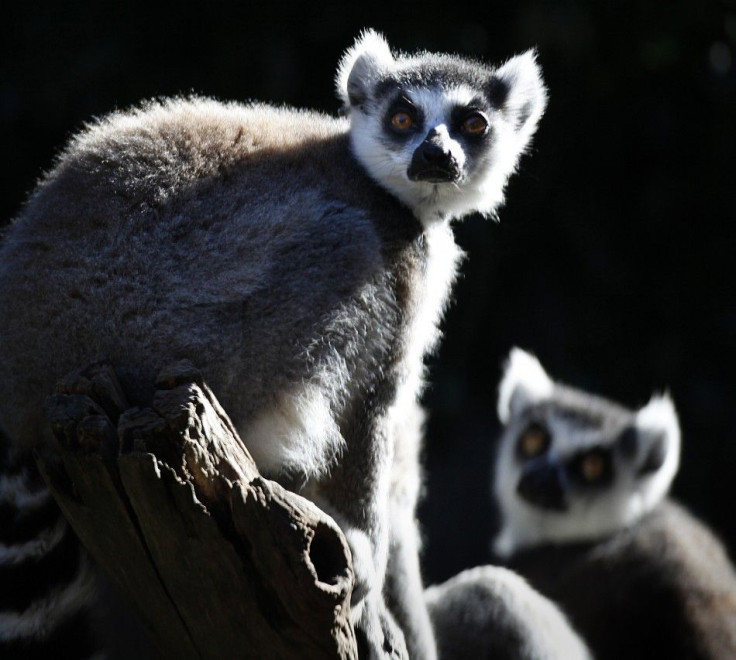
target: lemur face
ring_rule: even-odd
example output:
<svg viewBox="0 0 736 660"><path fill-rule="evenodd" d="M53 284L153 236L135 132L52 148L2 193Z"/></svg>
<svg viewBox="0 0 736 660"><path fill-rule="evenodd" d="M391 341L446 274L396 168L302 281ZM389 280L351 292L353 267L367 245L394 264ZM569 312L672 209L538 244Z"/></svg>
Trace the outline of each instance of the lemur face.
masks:
<svg viewBox="0 0 736 660"><path fill-rule="evenodd" d="M634 414L612 405L598 411L588 402L573 401L544 403L532 406L525 411L521 419L515 421L513 430L505 441L515 445L511 459L517 472L516 494L530 507L551 512L571 513L578 508L590 508L598 500L608 499L622 486L633 487L636 480L643 479L655 472L662 466L665 457L663 432L644 438L645 431L636 428ZM639 457L638 444L647 444L647 452Z"/></svg>
<svg viewBox="0 0 736 660"><path fill-rule="evenodd" d="M679 427L673 404L668 396L655 396L647 405L634 412L611 401L552 382L536 359L520 350L513 349L500 388L498 410L504 428L499 444L494 476L494 492L503 521L503 527L493 546L499 554L508 555L520 548L539 544L588 540L605 535L633 522L655 506L665 496L679 464Z"/></svg>
<svg viewBox="0 0 736 660"><path fill-rule="evenodd" d="M375 107L382 122L380 137L376 144L383 158L391 158L402 181L416 184L415 190L425 189L427 196L434 190L440 191L442 184L460 189L482 176L492 151L492 123L498 111L491 103L487 96L461 84L453 88L437 83L431 87L421 87L421 80L400 80L392 77L383 81L375 91L376 95Z"/></svg>
<svg viewBox="0 0 736 660"><path fill-rule="evenodd" d="M502 200L504 186L535 129L546 102L546 94L533 53L529 52L513 59L497 70L480 63L456 57L423 53L413 57L394 57L383 39L374 32L367 32L344 57L338 73L338 90L351 120L351 139L354 154L373 178L411 208L425 224L439 219L458 217L476 211L491 215Z"/></svg>

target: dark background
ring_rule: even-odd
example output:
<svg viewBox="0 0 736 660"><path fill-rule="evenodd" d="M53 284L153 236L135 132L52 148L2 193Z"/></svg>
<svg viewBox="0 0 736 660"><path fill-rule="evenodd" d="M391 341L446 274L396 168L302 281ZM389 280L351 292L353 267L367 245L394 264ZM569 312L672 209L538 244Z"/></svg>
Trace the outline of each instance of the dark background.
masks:
<svg viewBox="0 0 736 660"><path fill-rule="evenodd" d="M445 323L446 340L433 362L426 402L431 411L426 456L428 469L427 496L421 510L427 541L425 568L431 582L485 560L494 517L489 502L490 457L496 431L495 396L501 364L512 344L533 350L554 377L635 406L643 405L654 390L669 388L679 409L684 439L683 462L673 491L736 548L736 397L734 249L736 245L736 3L537 1L482 3L393 2L362 10L361 3L320 4L307 2L164 4L137 1L119 5L83 0L46 7L41 3L17 3L0 21L0 135L2 140L0 224L17 213L26 194L62 144L88 119L153 96L195 92L225 99L257 99L337 111L332 82L337 59L364 26L376 27L398 48L454 51L496 62L536 45L550 91L550 104L532 148L510 185L500 224L472 217L459 226L456 236L469 255Z"/></svg>

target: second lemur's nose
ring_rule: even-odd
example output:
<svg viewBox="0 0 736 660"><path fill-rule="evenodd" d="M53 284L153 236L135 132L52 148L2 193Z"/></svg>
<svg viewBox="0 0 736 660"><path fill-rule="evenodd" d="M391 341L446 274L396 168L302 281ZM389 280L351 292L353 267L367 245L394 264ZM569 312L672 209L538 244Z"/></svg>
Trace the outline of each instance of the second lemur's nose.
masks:
<svg viewBox="0 0 736 660"><path fill-rule="evenodd" d="M543 509L558 511L566 511L568 507L566 496L567 480L564 470L561 466L545 457L541 457L529 462L522 471L522 475L517 486L517 493L529 503Z"/></svg>

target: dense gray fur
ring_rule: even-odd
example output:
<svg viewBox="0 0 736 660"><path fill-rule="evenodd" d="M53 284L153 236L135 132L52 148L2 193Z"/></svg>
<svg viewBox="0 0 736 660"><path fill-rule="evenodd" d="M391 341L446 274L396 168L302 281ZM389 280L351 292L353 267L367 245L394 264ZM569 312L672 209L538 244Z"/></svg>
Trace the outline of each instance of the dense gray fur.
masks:
<svg viewBox="0 0 736 660"><path fill-rule="evenodd" d="M436 651L423 602L414 511L419 485L418 458L421 418L416 402L423 383L423 355L433 347L459 256L449 221L475 211L492 214L502 198L503 188L545 105L545 93L532 55L520 56L497 70L465 62L466 81L454 74L463 59L438 56L394 57L380 35L367 31L342 59L337 88L346 105L347 120L303 111L189 98L153 103L100 120L73 139L8 232L0 253L0 421L14 442L11 463L23 463L31 449L49 450L43 403L58 377L102 356L112 361L136 403L147 404L155 374L165 363L185 357L194 361L234 422L262 472L299 490L336 518L351 546L356 575L353 614L362 650L371 657L405 654L403 628L412 657L431 659ZM375 119L384 91L422 61L433 62L433 80L413 79L403 93L413 95L427 122L440 121L444 148L458 175L450 182L409 181L407 170L415 147L387 148L385 118ZM492 102L485 89L476 89L490 126L473 154L466 154L447 117L458 89L466 91L479 81L503 83L508 94ZM349 98L348 81L362 96L357 106ZM378 161L390 151L391 172ZM519 102L531 111L519 117ZM443 82L442 67L454 75Z"/></svg>
<svg viewBox="0 0 736 660"><path fill-rule="evenodd" d="M736 573L722 544L708 528L680 506L668 499L635 523L597 541L541 546L516 554L508 565L526 577L534 587L560 605L598 660L647 660L654 657L700 660L729 660L736 657Z"/></svg>
<svg viewBox="0 0 736 660"><path fill-rule="evenodd" d="M585 644L573 629L561 611L549 600L530 587L524 579L511 571L500 567L486 566L467 570L440 585L430 587L425 593L436 636L440 660L486 659L491 660L589 660L591 656Z"/></svg>
<svg viewBox="0 0 736 660"><path fill-rule="evenodd" d="M493 547L502 559L528 579L532 585L561 606L598 659L634 659L651 657L721 659L736 657L736 574L721 543L706 526L665 496L679 464L680 431L673 405L669 397L655 397L638 412L552 381L535 358L515 348L510 357L499 393L499 414L505 425L495 469L494 489L503 524ZM583 484L573 473L581 458L591 452L609 451L611 474L598 483ZM526 458L520 448L525 433L533 425L550 434L547 450Z"/></svg>

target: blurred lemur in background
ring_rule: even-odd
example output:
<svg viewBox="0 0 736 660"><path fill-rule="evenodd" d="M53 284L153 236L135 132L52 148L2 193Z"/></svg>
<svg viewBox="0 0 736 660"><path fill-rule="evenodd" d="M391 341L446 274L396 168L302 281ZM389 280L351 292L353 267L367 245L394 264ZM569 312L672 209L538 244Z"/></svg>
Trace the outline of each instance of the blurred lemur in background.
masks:
<svg viewBox="0 0 736 660"><path fill-rule="evenodd" d="M90 656L95 649L84 635L84 614L94 591L87 563L74 549L73 538L37 476L31 453L53 451L43 406L57 379L103 356L113 363L134 404L146 405L160 367L186 357L195 363L228 413L263 474L297 489L337 520L350 544L356 577L352 611L362 657L406 656L432 660L436 648L422 593L415 512L419 478L420 413L416 402L422 388L425 354L437 344L439 323L460 258L449 223L473 212L494 216L507 182L544 112L547 95L532 51L495 68L453 55L394 54L380 34L367 30L341 59L336 86L347 117L338 119L307 111L197 99L173 99L114 114L93 123L72 139L5 235L0 253L0 423L7 434L0 499L12 512L0 556L0 594L10 582L25 591L0 611L0 656L49 649ZM23 580L40 561L49 563L48 580Z"/></svg>
<svg viewBox="0 0 736 660"><path fill-rule="evenodd" d="M721 543L706 526L666 496L679 465L680 429L674 406L668 395L654 397L640 410L630 410L608 400L553 382L534 356L515 348L511 353L499 388L498 415L504 426L495 463L493 489L502 522L492 548L503 561L529 579L532 585L561 606L597 658L736 658L736 575Z"/></svg>
<svg viewBox="0 0 736 660"><path fill-rule="evenodd" d="M498 566L480 566L462 572L442 584L429 587L425 593L437 641L439 656L442 660L486 659L491 660L590 660L592 656L586 645L557 606L530 586L527 581L512 571Z"/></svg>

